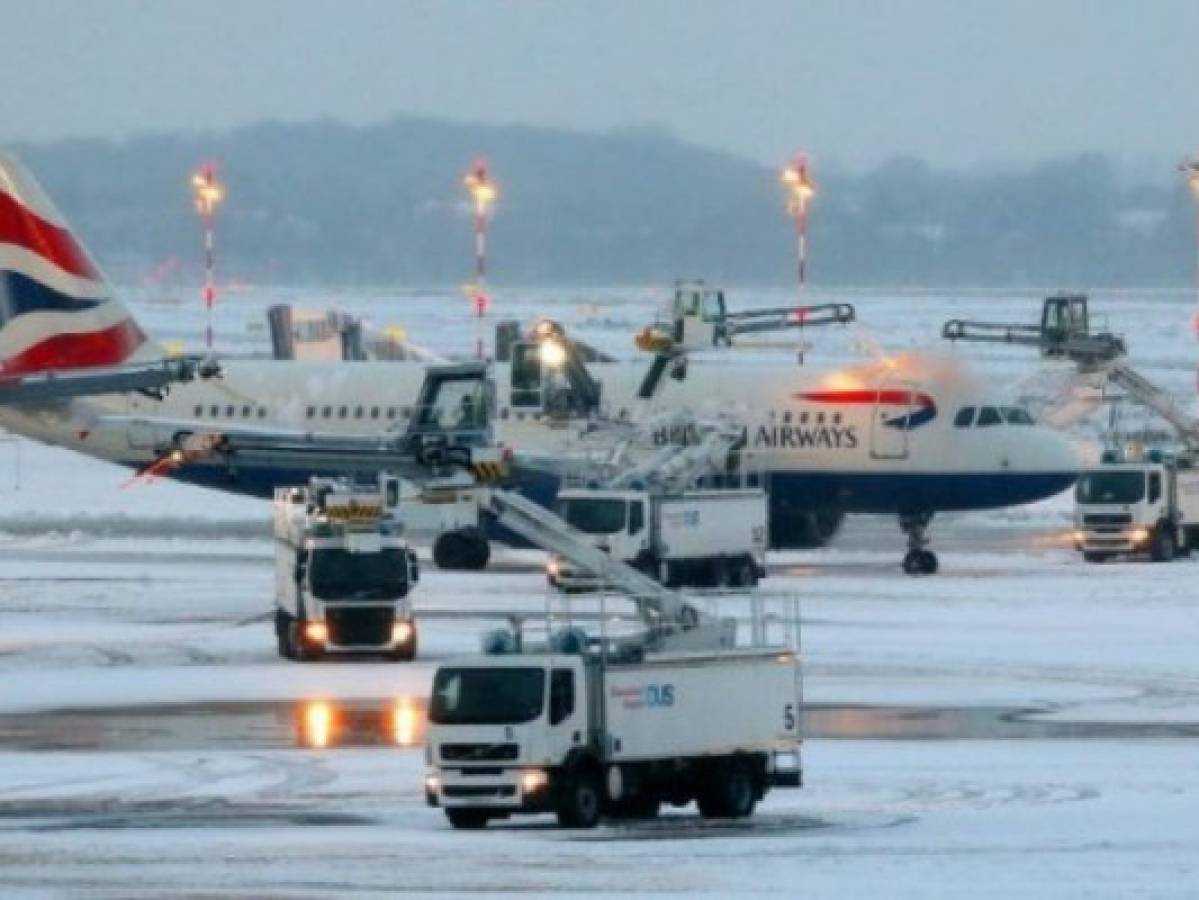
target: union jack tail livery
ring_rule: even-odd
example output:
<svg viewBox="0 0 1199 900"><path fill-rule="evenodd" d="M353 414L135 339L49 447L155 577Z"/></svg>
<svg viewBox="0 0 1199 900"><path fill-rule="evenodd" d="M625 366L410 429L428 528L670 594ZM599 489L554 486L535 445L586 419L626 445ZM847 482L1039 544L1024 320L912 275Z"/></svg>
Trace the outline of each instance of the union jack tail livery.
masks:
<svg viewBox="0 0 1199 900"><path fill-rule="evenodd" d="M15 159L0 153L0 377L18 377L40 372L119 365L135 356L146 344L146 337L114 295L109 284L79 243L31 174Z"/></svg>

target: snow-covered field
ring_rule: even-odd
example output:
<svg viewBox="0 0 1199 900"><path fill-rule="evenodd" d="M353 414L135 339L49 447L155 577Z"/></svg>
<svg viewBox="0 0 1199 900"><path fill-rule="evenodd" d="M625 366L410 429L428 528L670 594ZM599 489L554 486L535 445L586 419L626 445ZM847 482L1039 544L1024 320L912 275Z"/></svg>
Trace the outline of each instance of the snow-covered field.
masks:
<svg viewBox="0 0 1199 900"><path fill-rule="evenodd" d="M303 666L276 659L268 616L272 575L266 504L164 483L121 490L127 472L24 443L0 446L0 896L185 897L522 894L898 897L1193 896L1199 893L1199 560L1085 566L1064 543L1069 502L1058 498L1033 508L936 520L933 530L943 574L914 580L897 573L902 539L893 521L855 518L830 550L776 556L762 592L801 602L810 739L805 750L806 789L772 794L750 822L714 825L680 810L654 822L563 833L536 819L497 825L480 834L455 833L422 801L420 751L385 747L316 751L290 747L289 702L318 696L373 701L422 695L438 658L472 648L488 613L545 606L536 553L503 553L486 577L427 572L415 600L423 612L421 660L414 664L354 663ZM1180 295L1119 296L1098 300L1151 374L1192 397L1195 351L1190 300ZM889 347L927 345L947 317L1032 319L1038 299L979 296L853 297L860 315ZM587 338L618 350L645 313L642 294L613 292L587 308L571 293L555 308ZM448 327L466 303L458 297L392 298L379 295L363 306L381 325L405 319L389 310L416 307L413 339L449 351ZM256 295L227 297L229 345L261 349L265 336L247 328L270 299ZM200 316L189 307L142 303L136 309L149 331L193 338ZM973 348L985 371L1014 383L1034 368L1027 354ZM833 358L849 357L855 337L848 332L815 338ZM502 298L523 318L548 297ZM475 610L480 619L437 618L450 610ZM743 294L742 305L783 299ZM313 306L340 298L295 296ZM457 328L464 349L474 333Z"/></svg>

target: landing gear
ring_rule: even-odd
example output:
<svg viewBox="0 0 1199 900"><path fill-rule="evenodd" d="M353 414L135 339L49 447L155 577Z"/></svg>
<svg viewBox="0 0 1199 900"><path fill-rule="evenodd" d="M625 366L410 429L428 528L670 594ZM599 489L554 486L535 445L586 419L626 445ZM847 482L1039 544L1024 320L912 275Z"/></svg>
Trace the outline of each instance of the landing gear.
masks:
<svg viewBox="0 0 1199 900"><path fill-rule="evenodd" d="M899 523L908 540L908 550L902 561L903 571L909 575L932 575L938 571L938 558L931 550L926 549L928 542L927 529L932 517L932 513L915 515L901 515Z"/></svg>

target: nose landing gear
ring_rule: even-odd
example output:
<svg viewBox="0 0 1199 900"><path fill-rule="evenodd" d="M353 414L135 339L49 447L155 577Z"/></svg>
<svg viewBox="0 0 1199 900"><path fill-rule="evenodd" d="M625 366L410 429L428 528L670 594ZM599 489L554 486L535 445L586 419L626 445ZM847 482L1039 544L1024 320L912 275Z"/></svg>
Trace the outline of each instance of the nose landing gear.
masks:
<svg viewBox="0 0 1199 900"><path fill-rule="evenodd" d="M928 544L927 529L932 517L931 513L912 515L901 515L899 521L900 527L908 538L908 550L902 561L903 572L909 575L932 575L938 571L938 560L936 554L926 548Z"/></svg>

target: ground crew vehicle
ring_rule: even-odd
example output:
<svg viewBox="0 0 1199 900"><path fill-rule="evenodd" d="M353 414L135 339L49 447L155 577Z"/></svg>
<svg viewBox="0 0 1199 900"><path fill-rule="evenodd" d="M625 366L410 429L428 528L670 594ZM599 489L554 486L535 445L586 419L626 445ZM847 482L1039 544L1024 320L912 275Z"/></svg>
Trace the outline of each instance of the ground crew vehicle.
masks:
<svg viewBox="0 0 1199 900"><path fill-rule="evenodd" d="M663 801L680 806L695 800L703 817L746 817L771 787L801 785L799 722L798 657L779 647L635 655L619 661L579 644L575 653L545 652L473 657L446 662L435 674L428 714L426 796L428 804L442 807L454 828L480 828L490 820L520 813L554 812L563 827L594 827L602 817L651 817Z"/></svg>
<svg viewBox="0 0 1199 900"><path fill-rule="evenodd" d="M1088 562L1097 562L1119 554L1145 555L1155 561L1166 561L1199 548L1199 472L1185 459L1172 459L1151 453L1143 460L1106 462L1080 476L1075 493L1074 544Z"/></svg>
<svg viewBox="0 0 1199 900"><path fill-rule="evenodd" d="M280 488L275 492L274 527L276 554L275 625L279 655L305 661L338 654L385 654L396 660L413 660L417 646L417 629L408 595L420 576L416 556L402 536L402 524L394 514L399 502L399 482L395 477L381 476L377 482L364 484L345 479L313 478L306 487Z"/></svg>
<svg viewBox="0 0 1199 900"><path fill-rule="evenodd" d="M767 497L758 489L693 490L674 493L647 490L578 488L561 490L558 495L558 514L575 529L591 536L598 547L668 586L750 587L765 575L765 552L767 544ZM547 578L551 585L568 591L601 587L593 574L579 570L556 555L547 562Z"/></svg>

